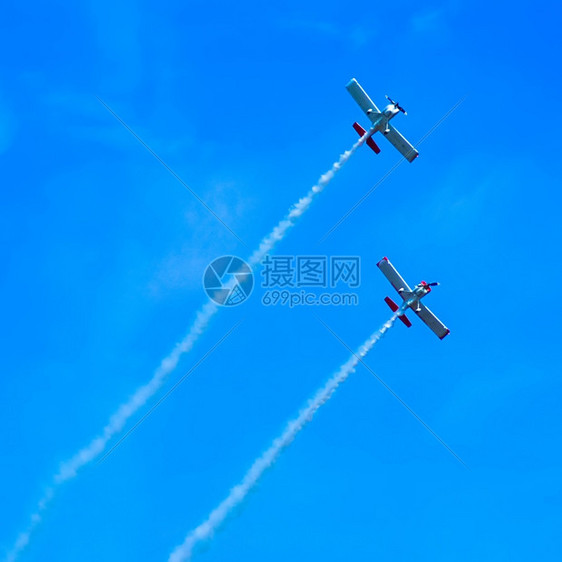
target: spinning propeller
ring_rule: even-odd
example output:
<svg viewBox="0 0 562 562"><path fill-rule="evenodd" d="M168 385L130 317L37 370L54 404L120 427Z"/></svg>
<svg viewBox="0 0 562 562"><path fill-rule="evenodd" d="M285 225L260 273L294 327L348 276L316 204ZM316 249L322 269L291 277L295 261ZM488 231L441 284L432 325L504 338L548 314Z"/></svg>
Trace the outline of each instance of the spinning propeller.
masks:
<svg viewBox="0 0 562 562"><path fill-rule="evenodd" d="M399 105L399 103L393 100L387 95L385 95L386 99L392 104L400 111L405 115L407 115L407 113L405 109Z"/></svg>

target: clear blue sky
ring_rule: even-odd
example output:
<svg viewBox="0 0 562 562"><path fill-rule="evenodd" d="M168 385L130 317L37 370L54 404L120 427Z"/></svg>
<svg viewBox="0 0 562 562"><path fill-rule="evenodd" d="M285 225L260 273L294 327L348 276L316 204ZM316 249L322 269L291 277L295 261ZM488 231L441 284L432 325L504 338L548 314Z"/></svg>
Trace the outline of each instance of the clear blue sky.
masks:
<svg viewBox="0 0 562 562"><path fill-rule="evenodd" d="M3 374L0 378L0 549L9 548L61 463L98 433L111 413L142 382L186 332L205 296L200 282L206 265L221 254L246 255L270 228L356 138L351 122L366 120L343 86L355 76L380 106L388 93L409 110L393 123L414 143L464 95L465 103L420 146L420 159L403 165L324 243L320 238L400 157L382 138L379 157L364 148L353 157L276 252L284 254L360 255L363 267L359 306L287 309L260 305L260 288L246 304L221 312L168 382L173 383L240 319L244 323L104 462L87 468L58 494L21 559L27 561L161 561L228 491L316 388L347 359L348 353L319 322L315 313L354 349L390 315L382 299L391 290L374 264L386 254L411 282L440 280L428 303L452 330L442 343L415 319L410 331L398 324L368 358L368 364L465 460L470 471L457 462L363 367L357 371L294 442L248 500L198 558L202 561L518 561L561 559L560 344L558 284L562 276L560 260L560 8L556 4L465 1L383 3L131 2L13 3L4 7L1 25L0 146L3 203L0 216ZM105 110L96 95L114 109L247 243L244 247Z"/></svg>

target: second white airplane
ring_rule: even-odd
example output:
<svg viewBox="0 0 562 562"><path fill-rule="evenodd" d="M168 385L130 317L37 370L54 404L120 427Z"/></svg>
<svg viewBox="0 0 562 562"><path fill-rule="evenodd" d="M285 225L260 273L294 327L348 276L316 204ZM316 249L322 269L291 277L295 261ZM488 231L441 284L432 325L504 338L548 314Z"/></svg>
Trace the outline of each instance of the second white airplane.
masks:
<svg viewBox="0 0 562 562"><path fill-rule="evenodd" d="M397 129L390 124L390 120L401 111L406 115L406 111L396 102L387 96L386 97L390 103L381 112L369 97L354 77L346 86L347 89L354 99L372 122L373 134L380 131L391 144L411 163L420 153L399 133ZM370 135L366 143L375 153L379 153L380 149ZM356 122L352 125L359 135L362 136L366 133L365 129Z"/></svg>
<svg viewBox="0 0 562 562"><path fill-rule="evenodd" d="M441 340L451 332L420 300L431 292L431 287L439 285L439 282L427 283L423 280L412 289L410 287L390 262L386 256L376 264L402 298L405 303L403 307L411 309ZM412 325L409 319L406 317L404 308L399 307L391 298L387 297L384 300L393 312L398 312L400 320L408 327Z"/></svg>

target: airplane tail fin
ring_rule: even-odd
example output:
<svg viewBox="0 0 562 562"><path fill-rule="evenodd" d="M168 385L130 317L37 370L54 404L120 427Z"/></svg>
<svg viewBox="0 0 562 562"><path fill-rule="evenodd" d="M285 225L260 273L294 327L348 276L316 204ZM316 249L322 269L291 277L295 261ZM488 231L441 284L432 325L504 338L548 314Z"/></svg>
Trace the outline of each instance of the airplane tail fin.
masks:
<svg viewBox="0 0 562 562"><path fill-rule="evenodd" d="M380 153L380 149L371 136L367 139L366 143L376 154ZM355 130L359 135L361 138L364 134L365 136L366 131L360 124L356 122L352 125Z"/></svg>
<svg viewBox="0 0 562 562"><path fill-rule="evenodd" d="M393 312L395 312L399 310L399 306L391 299L389 297L385 297L385 300L386 304L390 307ZM406 316L407 315L403 314L399 316L399 318L407 327L411 327L412 325L410 321Z"/></svg>

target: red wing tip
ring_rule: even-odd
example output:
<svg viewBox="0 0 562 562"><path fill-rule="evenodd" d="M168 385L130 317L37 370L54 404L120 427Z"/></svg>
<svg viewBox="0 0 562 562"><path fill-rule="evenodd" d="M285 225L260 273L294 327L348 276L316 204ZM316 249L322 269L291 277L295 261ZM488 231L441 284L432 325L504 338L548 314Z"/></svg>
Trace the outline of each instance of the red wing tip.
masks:
<svg viewBox="0 0 562 562"><path fill-rule="evenodd" d="M445 334L439 338L441 339L439 340L443 340L446 336L450 334L450 330L448 329L447 329Z"/></svg>
<svg viewBox="0 0 562 562"><path fill-rule="evenodd" d="M377 264L380 268L380 264L384 261L388 262L389 261L387 257L386 256L382 258Z"/></svg>

